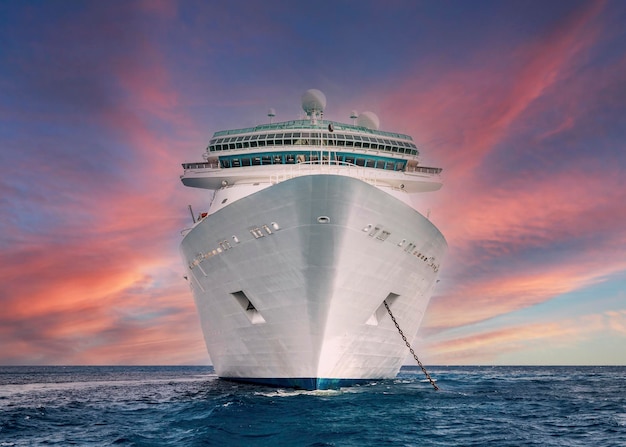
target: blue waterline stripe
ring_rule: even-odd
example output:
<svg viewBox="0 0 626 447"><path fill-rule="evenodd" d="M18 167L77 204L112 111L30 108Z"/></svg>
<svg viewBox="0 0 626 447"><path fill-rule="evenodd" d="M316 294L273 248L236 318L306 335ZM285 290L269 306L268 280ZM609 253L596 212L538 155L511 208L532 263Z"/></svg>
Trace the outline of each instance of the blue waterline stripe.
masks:
<svg viewBox="0 0 626 447"><path fill-rule="evenodd" d="M257 384L283 388L291 388L307 390L322 390L337 389L343 387L367 383L373 379L352 379L330 378L252 378L230 377L221 377L222 379L235 382Z"/></svg>

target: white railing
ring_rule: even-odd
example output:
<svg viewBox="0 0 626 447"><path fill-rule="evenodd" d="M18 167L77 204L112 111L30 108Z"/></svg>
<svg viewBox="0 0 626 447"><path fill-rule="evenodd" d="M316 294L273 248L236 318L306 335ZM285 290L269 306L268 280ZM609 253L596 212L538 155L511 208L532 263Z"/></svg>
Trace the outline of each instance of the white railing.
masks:
<svg viewBox="0 0 626 447"><path fill-rule="evenodd" d="M376 186L378 182L377 178L372 176L371 173L388 172L395 172L393 171L375 171L369 168L364 168L344 162L332 162L332 164L316 162L303 162L293 165L285 165L285 169L280 172L270 175L270 183L274 184L300 176L316 174L339 175L356 178Z"/></svg>
<svg viewBox="0 0 626 447"><path fill-rule="evenodd" d="M220 168L219 162L216 161L212 162L207 161L205 162L188 162L182 164L183 168L185 171L190 170L196 170L200 169L200 170L209 168L210 169L215 169Z"/></svg>

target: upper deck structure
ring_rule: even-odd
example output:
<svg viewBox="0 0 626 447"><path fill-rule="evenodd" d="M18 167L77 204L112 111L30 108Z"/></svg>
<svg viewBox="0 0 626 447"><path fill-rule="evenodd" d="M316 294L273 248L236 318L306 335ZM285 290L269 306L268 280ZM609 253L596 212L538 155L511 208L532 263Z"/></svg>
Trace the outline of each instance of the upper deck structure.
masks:
<svg viewBox="0 0 626 447"><path fill-rule="evenodd" d="M401 189L408 193L434 191L441 187L440 174L441 168L421 166L419 160L419 152L411 136L378 130L378 118L370 112L365 112L358 117L354 114L355 124L349 124L321 119L322 112L317 109L306 109L307 119L265 124L247 128L220 131L215 133L209 143L202 162L183 163L184 174L180 177L186 186L215 189L234 184L268 182L272 184L300 175L310 175L312 171L357 177L375 185Z"/></svg>

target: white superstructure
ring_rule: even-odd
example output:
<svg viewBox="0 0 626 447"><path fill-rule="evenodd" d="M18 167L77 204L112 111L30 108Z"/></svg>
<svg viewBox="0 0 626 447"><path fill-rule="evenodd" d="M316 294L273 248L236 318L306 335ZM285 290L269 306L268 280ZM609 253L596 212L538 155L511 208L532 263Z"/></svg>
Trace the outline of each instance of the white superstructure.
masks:
<svg viewBox="0 0 626 447"><path fill-rule="evenodd" d="M410 136L378 130L378 117L366 111L352 125L322 120L326 99L318 90L310 90L302 97L307 119L275 123L215 133L202 162L183 164L182 182L187 186L204 188L215 191L210 207L186 234L180 246L211 360L220 378L311 389L334 387L362 380L395 377L407 352L382 302L387 302L410 340L416 334L431 295L447 245L443 236L429 220L413 209L411 195L440 189L439 168L420 167L417 149Z"/></svg>

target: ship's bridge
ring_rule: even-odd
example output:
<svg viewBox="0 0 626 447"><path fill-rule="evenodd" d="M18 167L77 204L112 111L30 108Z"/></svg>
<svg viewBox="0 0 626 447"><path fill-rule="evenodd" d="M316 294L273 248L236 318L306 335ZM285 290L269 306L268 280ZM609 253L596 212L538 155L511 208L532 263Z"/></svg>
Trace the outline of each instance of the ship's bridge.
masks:
<svg viewBox="0 0 626 447"><path fill-rule="evenodd" d="M261 125L257 127L216 132L211 140L207 149L208 153L218 153L223 151L288 146L315 146L329 148L337 148L360 149L371 151L418 156L419 152L411 137L407 135L370 129L365 127L329 121L296 120L278 123Z"/></svg>
<svg viewBox="0 0 626 447"><path fill-rule="evenodd" d="M184 173L180 178L186 186L215 189L229 185L244 184L274 183L294 176L325 172L340 175L354 176L373 184L401 189L407 192L417 192L432 191L440 188L440 168L420 166L417 147L409 135L383 131L361 125L309 119L266 124L248 128L220 131L214 134L204 155L205 161L201 162L183 163Z"/></svg>

